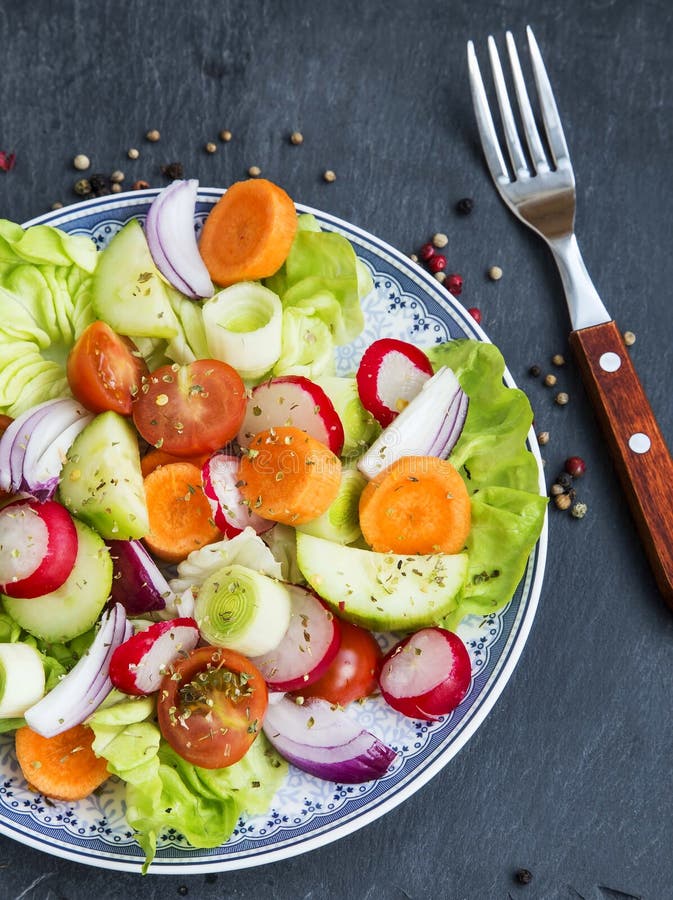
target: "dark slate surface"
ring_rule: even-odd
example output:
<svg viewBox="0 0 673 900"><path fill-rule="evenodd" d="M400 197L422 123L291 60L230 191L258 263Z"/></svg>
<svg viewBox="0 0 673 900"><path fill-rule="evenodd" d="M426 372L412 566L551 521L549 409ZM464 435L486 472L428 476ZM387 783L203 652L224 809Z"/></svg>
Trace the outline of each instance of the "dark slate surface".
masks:
<svg viewBox="0 0 673 900"><path fill-rule="evenodd" d="M588 464L580 493L590 510L582 522L551 510L549 562L538 615L519 666L493 712L465 749L427 786L390 815L329 847L268 867L214 876L139 877L83 867L0 838L0 898L170 897L369 898L560 898L669 898L673 896L673 715L673 617L657 593L573 364L557 374L572 398L567 408L554 407L550 392L525 376L530 364L567 351L568 323L558 276L541 242L515 222L496 197L478 153L466 78L465 41L472 36L483 52L487 34L533 25L553 78L579 183L578 231L588 268L617 323L638 335L631 352L669 444L673 443L671 324L673 148L673 14L668 1L578 0L555 4L524 0L421 3L383 2L215 2L6 2L0 3L0 149L17 151L15 171L0 175L0 214L21 222L48 209L54 201L73 202L71 158L80 151L90 155L98 172L124 168L128 179L160 184L159 165L179 158L203 184L228 185L255 164L298 199L346 218L410 253L438 229L449 233L449 267L465 276L464 303L482 308L484 326L531 397L539 426L552 434L544 453L551 478L569 454L581 454ZM235 137L210 157L201 148L226 126ZM465 194L475 198L474 215L461 220L452 207ZM522 865L533 871L530 886L518 886L512 875ZM500 283L488 282L484 270L495 263L505 271ZM286 135L297 127L306 135L303 147L291 147ZM151 146L142 138L149 127L161 129L162 141ZM142 150L135 164L124 157L130 145ZM338 175L330 186L320 176L329 167Z"/></svg>

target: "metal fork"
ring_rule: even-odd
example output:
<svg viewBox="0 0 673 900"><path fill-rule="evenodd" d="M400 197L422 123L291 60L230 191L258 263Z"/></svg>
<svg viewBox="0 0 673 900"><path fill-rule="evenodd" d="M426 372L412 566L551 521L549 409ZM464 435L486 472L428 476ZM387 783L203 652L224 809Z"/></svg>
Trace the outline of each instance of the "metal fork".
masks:
<svg viewBox="0 0 673 900"><path fill-rule="evenodd" d="M660 591L673 608L673 462L617 327L604 306L584 265L574 232L575 208L575 179L558 111L544 63L531 28L526 29L538 103L547 143L546 151L536 123L513 36L507 31L506 42L518 109L529 156L524 153L494 37L488 39L489 55L501 121L511 167L511 175L500 146L472 41L468 42L467 52L472 97L486 162L501 197L514 214L547 242L558 265L573 328L569 339L581 369L585 386L602 426Z"/></svg>

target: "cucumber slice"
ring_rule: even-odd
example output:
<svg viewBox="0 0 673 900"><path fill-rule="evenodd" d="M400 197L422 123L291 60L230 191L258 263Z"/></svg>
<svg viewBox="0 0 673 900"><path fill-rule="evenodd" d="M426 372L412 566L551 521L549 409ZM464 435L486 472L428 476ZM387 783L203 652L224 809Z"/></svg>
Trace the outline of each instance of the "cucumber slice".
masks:
<svg viewBox="0 0 673 900"><path fill-rule="evenodd" d="M310 585L340 617L369 629L379 631L414 631L437 623L456 608L466 580L469 557L464 553L454 555L440 554L411 556L387 554L341 545L297 531L297 559L299 567Z"/></svg>
<svg viewBox="0 0 673 900"><path fill-rule="evenodd" d="M14 598L3 595L3 604L6 611L23 629L38 638L53 643L62 643L84 633L94 625L109 596L112 582L113 564L103 540L93 530L83 523L75 520L78 539L78 552L72 572L63 585L55 591L29 600Z"/></svg>
<svg viewBox="0 0 673 900"><path fill-rule="evenodd" d="M138 220L132 219L114 236L105 250L101 252L93 281L92 303L96 316L104 321L120 334L131 336L144 336L170 339L177 335L180 328L169 301L165 284L152 259L143 230Z"/></svg>
<svg viewBox="0 0 673 900"><path fill-rule="evenodd" d="M94 528L105 539L140 539L150 530L136 435L130 423L117 413L109 411L99 415L78 435L67 454L66 462L63 467L58 492L60 500L68 510Z"/></svg>

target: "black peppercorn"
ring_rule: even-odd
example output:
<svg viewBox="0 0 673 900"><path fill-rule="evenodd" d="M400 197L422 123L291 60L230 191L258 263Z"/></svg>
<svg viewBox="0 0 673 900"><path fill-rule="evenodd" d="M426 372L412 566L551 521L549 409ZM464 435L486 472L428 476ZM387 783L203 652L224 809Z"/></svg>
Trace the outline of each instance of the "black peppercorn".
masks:
<svg viewBox="0 0 673 900"><path fill-rule="evenodd" d="M525 885L529 884L532 880L532 874L530 870L522 868L515 873L515 877L516 881L520 884Z"/></svg>
<svg viewBox="0 0 673 900"><path fill-rule="evenodd" d="M93 174L89 177L89 181L91 185L92 192L96 192L102 189L109 187L109 179L106 175L100 174Z"/></svg>
<svg viewBox="0 0 673 900"><path fill-rule="evenodd" d="M189 890L187 886L186 885L182 885L177 888L177 891L178 895L182 896L186 896L188 894Z"/></svg>
<svg viewBox="0 0 673 900"><path fill-rule="evenodd" d="M458 201L456 205L456 210L459 214L463 215L467 215L471 213L474 207L474 202L471 198L467 197Z"/></svg>
<svg viewBox="0 0 673 900"><path fill-rule="evenodd" d="M571 475L565 472L561 472L556 480L558 484L562 486L565 489L570 489L573 484L573 479Z"/></svg>
<svg viewBox="0 0 673 900"><path fill-rule="evenodd" d="M162 174L171 180L181 179L183 176L183 165L179 162L172 162L161 167Z"/></svg>
<svg viewBox="0 0 673 900"><path fill-rule="evenodd" d="M529 375L533 377L538 377L541 373L541 367L535 364L529 367Z"/></svg>

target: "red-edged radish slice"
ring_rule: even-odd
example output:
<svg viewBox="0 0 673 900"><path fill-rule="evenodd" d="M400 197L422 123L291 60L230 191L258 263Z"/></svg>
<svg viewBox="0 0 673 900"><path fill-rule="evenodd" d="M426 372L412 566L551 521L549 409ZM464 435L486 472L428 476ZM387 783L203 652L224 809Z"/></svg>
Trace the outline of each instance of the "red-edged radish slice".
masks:
<svg viewBox="0 0 673 900"><path fill-rule="evenodd" d="M297 767L319 778L345 784L366 782L384 776L398 754L370 732L362 728L341 708L321 699L312 699L301 705L284 696L280 701L268 705L263 726L264 732L269 741L282 756Z"/></svg>
<svg viewBox="0 0 673 900"><path fill-rule="evenodd" d="M310 435L328 446L335 455L339 456L344 445L344 432L342 423L331 400L320 386L303 376L281 376L262 383L254 388L248 401L245 415L238 436L240 447L248 448L255 433L275 427L290 426L306 431Z"/></svg>
<svg viewBox="0 0 673 900"><path fill-rule="evenodd" d="M112 655L109 672L112 683L118 689L128 694L139 695L151 694L157 690L168 667L180 656L195 648L199 640L199 630L196 621L190 618L179 618L155 623L148 628L135 634L118 646Z"/></svg>
<svg viewBox="0 0 673 900"><path fill-rule="evenodd" d="M365 352L361 360L356 376L359 395L363 405L377 420L384 427L388 426L419 392L424 384L433 374L433 368L426 354L413 344L393 338L382 338L372 343Z"/></svg>
<svg viewBox="0 0 673 900"><path fill-rule="evenodd" d="M71 516L63 506L51 500L40 503L36 500L20 499L9 504L0 511L0 591L14 598L33 598L47 594L61 587L72 571L77 554L78 544L77 533Z"/></svg>
<svg viewBox="0 0 673 900"><path fill-rule="evenodd" d="M113 564L113 578L111 592L112 600L121 604L129 615L133 616L164 609L169 602L174 602L175 596L166 579L141 542L137 540L107 540Z"/></svg>
<svg viewBox="0 0 673 900"><path fill-rule="evenodd" d="M379 678L379 684L383 697L389 705L404 715L412 718L433 721L453 711L466 695L470 684L471 664L468 652L460 638L454 633L438 627L419 630L394 646L384 659Z"/></svg>
<svg viewBox="0 0 673 900"><path fill-rule="evenodd" d="M215 524L227 537L231 538L242 532L247 527L252 527L257 534L262 534L274 526L275 522L259 517L245 502L238 487L240 458L219 452L208 459L202 469L202 482L204 493L210 504Z"/></svg>
<svg viewBox="0 0 673 900"><path fill-rule="evenodd" d="M45 737L52 737L82 722L95 711L112 689L112 683L109 676L110 661L115 649L131 635L131 626L121 605L117 604L102 616L99 629L91 645L72 670L41 700L25 712L26 723L35 731Z"/></svg>
<svg viewBox="0 0 673 900"><path fill-rule="evenodd" d="M334 616L316 595L303 587L287 584L291 603L290 623L284 637L278 646L262 656L254 657L252 661L262 673L270 690L275 691L294 691L310 685L322 676L336 655L340 644L340 630L338 622Z"/></svg>

